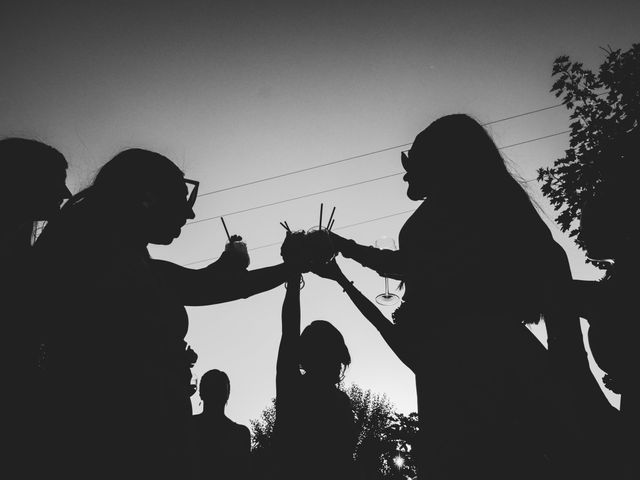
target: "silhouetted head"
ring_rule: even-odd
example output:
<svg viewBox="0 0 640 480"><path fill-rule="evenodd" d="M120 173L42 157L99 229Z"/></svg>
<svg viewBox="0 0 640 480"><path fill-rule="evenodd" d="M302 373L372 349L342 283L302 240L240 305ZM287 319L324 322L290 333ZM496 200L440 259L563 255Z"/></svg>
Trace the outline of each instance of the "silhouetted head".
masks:
<svg viewBox="0 0 640 480"><path fill-rule="evenodd" d="M408 184L407 195L411 200L420 200L427 197L453 199L458 199L477 194L482 190L483 195L491 195L494 187L505 181L513 181L495 144L483 127L476 120L465 114L452 114L440 118L431 123L428 127L417 135L408 153L402 155L402 164L407 173L403 178Z"/></svg>
<svg viewBox="0 0 640 480"><path fill-rule="evenodd" d="M350 355L342 334L329 322L322 320L316 320L308 325L301 334L299 344L299 356L301 368L308 374L319 380L332 384L340 383L344 371L351 361Z"/></svg>
<svg viewBox="0 0 640 480"><path fill-rule="evenodd" d="M31 221L48 220L58 211L64 200L70 198L71 194L65 183L68 164L64 156L55 148L35 140L19 138L7 138L0 141L0 160L2 164L2 186L0 190L0 196L2 200L3 209L9 208L13 211L2 212L4 215L20 221Z"/></svg>
<svg viewBox="0 0 640 480"><path fill-rule="evenodd" d="M92 185L82 196L98 206L102 213L114 217L119 217L125 224L130 226L132 233L140 237L145 243L168 244L178 237L187 219L194 218L192 206L194 198L190 196L183 172L170 160L162 155L146 150L134 148L126 150L118 154L101 168Z"/></svg>
<svg viewBox="0 0 640 480"><path fill-rule="evenodd" d="M200 397L206 406L219 407L224 407L229 399L230 393L230 381L226 373L216 369L208 371L201 377L199 391Z"/></svg>

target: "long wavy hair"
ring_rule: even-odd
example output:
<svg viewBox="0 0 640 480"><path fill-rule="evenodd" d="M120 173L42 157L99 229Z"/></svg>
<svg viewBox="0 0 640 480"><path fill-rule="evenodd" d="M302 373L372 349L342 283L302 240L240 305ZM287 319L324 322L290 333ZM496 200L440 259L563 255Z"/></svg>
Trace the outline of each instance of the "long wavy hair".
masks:
<svg viewBox="0 0 640 480"><path fill-rule="evenodd" d="M486 259L488 275L492 275L491 264L500 265L510 271L515 255L521 255L529 263L516 273L525 291L513 291L513 309L520 300L527 304L525 323L537 322L541 314L549 307L539 286L564 281L570 273L566 267L566 255L556 243L525 189L512 173L491 136L479 122L465 114L453 114L439 118L418 134L408 157L403 157L403 167L426 186L427 202L431 204L435 215L448 225L452 222L465 223L480 222L476 225L482 228L486 235L495 235L493 257ZM507 303L509 295L505 292L518 283L509 284L497 274L485 285L478 285L479 291L496 280L506 289L503 297ZM504 245L504 251L511 252L502 257L497 245ZM432 199L428 197L431 191L435 192ZM436 230L432 235L439 235Z"/></svg>
<svg viewBox="0 0 640 480"><path fill-rule="evenodd" d="M426 146L426 154L428 158L409 158L403 161L404 169L415 171L418 176L430 177L446 185L451 194L451 198L458 197L461 201L470 200L478 200L480 195L484 200L505 202L504 200L531 203L529 196L520 182L513 175L495 143L489 134L481 124L469 115L459 113L444 116L437 119L416 136L414 144L419 143Z"/></svg>

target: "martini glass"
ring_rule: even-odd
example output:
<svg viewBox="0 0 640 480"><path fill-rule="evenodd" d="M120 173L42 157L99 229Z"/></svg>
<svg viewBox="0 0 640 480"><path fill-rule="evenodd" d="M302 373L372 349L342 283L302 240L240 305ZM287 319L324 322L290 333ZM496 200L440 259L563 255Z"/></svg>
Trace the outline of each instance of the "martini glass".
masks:
<svg viewBox="0 0 640 480"><path fill-rule="evenodd" d="M385 306L390 306L395 304L401 299L398 295L389 292L389 281L388 277L384 277L385 283L385 289L384 293L377 295L375 299L378 304ZM376 240L375 244L376 248L388 250L396 250L395 242L391 237L384 236Z"/></svg>

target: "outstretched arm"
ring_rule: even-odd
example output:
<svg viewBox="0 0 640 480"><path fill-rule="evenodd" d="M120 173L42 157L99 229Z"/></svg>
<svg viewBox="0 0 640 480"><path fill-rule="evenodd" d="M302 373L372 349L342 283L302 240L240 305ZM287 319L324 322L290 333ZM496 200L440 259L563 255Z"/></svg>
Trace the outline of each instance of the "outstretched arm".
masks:
<svg viewBox="0 0 640 480"><path fill-rule="evenodd" d="M374 304L362 294L342 272L335 261L333 261L319 269L314 270L315 273L325 278L331 279L337 282L347 294L357 308L364 316L379 332L385 341L403 363L414 372L416 363L414 354L407 339L402 338L394 324L384 316Z"/></svg>
<svg viewBox="0 0 640 480"><path fill-rule="evenodd" d="M201 269L190 269L170 262L159 260L153 260L152 264L156 273L179 297L184 305L197 306L221 303L248 297L274 288L283 283L292 272L292 267L283 263L272 266L248 271L238 267L223 254L219 260Z"/></svg>
<svg viewBox="0 0 640 480"><path fill-rule="evenodd" d="M331 239L336 248L344 257L352 259L364 266L373 270L382 276L384 276L398 280L403 280L405 268L403 257L400 251L389 250L381 249L370 246L364 246L359 244L352 240L346 239L332 232L331 233Z"/></svg>

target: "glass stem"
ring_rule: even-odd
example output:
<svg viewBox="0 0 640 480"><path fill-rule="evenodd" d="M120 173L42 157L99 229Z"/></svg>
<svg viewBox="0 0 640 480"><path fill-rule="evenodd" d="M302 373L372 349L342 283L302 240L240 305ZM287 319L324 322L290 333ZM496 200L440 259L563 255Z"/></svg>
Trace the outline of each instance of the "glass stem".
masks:
<svg viewBox="0 0 640 480"><path fill-rule="evenodd" d="M387 277L385 277L385 296L388 297L389 297L389 282Z"/></svg>

